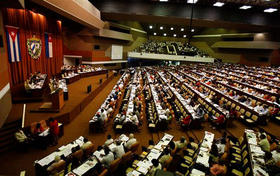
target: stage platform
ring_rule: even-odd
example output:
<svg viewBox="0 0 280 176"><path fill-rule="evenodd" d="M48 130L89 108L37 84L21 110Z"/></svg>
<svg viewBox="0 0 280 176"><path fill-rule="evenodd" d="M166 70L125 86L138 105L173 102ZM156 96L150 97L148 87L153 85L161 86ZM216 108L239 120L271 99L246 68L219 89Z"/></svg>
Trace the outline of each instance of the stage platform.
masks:
<svg viewBox="0 0 280 176"><path fill-rule="evenodd" d="M113 72L109 72L108 80L106 78L106 74L97 75L89 77L83 78L69 85L68 84L69 99L65 103L64 107L58 112L39 112L35 113L30 111L37 109L45 102L47 102L49 97L45 97L43 102L26 103L26 109L25 126L29 126L33 122L37 122L41 120L46 120L51 117L53 117L57 119L61 122L65 124L69 123L73 119L85 108L98 93L102 91L102 90L114 77ZM12 122L21 119L22 113L23 103L19 104L14 104L10 113L5 123ZM91 84L92 86L92 91L89 93L87 93L87 86ZM103 80L102 84L99 83L100 79L104 79ZM120 77L120 75L117 76Z"/></svg>

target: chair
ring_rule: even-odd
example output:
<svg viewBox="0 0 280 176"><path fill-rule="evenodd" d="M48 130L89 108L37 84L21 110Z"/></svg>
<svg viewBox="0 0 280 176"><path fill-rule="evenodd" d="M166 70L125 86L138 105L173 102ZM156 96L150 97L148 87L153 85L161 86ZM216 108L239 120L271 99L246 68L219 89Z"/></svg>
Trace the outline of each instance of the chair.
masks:
<svg viewBox="0 0 280 176"><path fill-rule="evenodd" d="M93 153L94 148L94 144L91 143L88 147L84 149L84 157L86 158L92 153Z"/></svg>
<svg viewBox="0 0 280 176"><path fill-rule="evenodd" d="M66 162L64 160L60 160L56 165L53 170L55 172L50 171L55 174L52 175L58 176L59 176L59 175L62 171L64 173L65 166Z"/></svg>
<svg viewBox="0 0 280 176"><path fill-rule="evenodd" d="M133 155L131 151L129 151L125 153L122 157L121 161L121 165L122 165L126 166L133 158L132 159Z"/></svg>
<svg viewBox="0 0 280 176"><path fill-rule="evenodd" d="M251 112L247 111L245 114L246 117L249 118L251 117Z"/></svg>
<svg viewBox="0 0 280 176"><path fill-rule="evenodd" d="M164 168L163 170L165 171L168 170L171 163L173 159L173 158L171 155L169 159L165 161L164 165L163 169Z"/></svg>
<svg viewBox="0 0 280 176"><path fill-rule="evenodd" d="M78 150L72 154L73 158L75 158L79 161L81 161L84 155L84 153L82 149L80 149Z"/></svg>
<svg viewBox="0 0 280 176"><path fill-rule="evenodd" d="M130 148L130 150L132 153L136 153L136 150L137 152L139 145L140 147L140 143L139 142L135 142L137 143L132 144Z"/></svg>
<svg viewBox="0 0 280 176"><path fill-rule="evenodd" d="M240 112L242 114L246 113L245 112L245 109L241 109Z"/></svg>
<svg viewBox="0 0 280 176"><path fill-rule="evenodd" d="M249 152L245 151L242 153L242 156L243 160L247 157L248 153Z"/></svg>
<svg viewBox="0 0 280 176"><path fill-rule="evenodd" d="M258 120L258 116L254 115L251 117L252 119L253 120L256 122Z"/></svg>
<svg viewBox="0 0 280 176"><path fill-rule="evenodd" d="M249 175L251 170L249 169L251 168L247 167L244 174L245 176Z"/></svg>
<svg viewBox="0 0 280 176"><path fill-rule="evenodd" d="M110 166L109 170L111 174L115 173L115 171L116 171L118 167L121 162L121 159L119 158L115 159L110 165Z"/></svg>
<svg viewBox="0 0 280 176"><path fill-rule="evenodd" d="M231 173L231 175L239 176L243 176L243 172L239 171L240 170L233 169Z"/></svg>
<svg viewBox="0 0 280 176"><path fill-rule="evenodd" d="M108 173L108 169L104 169L98 176L106 176Z"/></svg>
<svg viewBox="0 0 280 176"><path fill-rule="evenodd" d="M240 106L236 106L236 110L239 111L240 110Z"/></svg>
<svg viewBox="0 0 280 176"><path fill-rule="evenodd" d="M231 107L234 108L235 108L236 104L232 103Z"/></svg>
<svg viewBox="0 0 280 176"><path fill-rule="evenodd" d="M45 131L48 127L45 120L42 120L38 123L40 123L42 128L43 128Z"/></svg>

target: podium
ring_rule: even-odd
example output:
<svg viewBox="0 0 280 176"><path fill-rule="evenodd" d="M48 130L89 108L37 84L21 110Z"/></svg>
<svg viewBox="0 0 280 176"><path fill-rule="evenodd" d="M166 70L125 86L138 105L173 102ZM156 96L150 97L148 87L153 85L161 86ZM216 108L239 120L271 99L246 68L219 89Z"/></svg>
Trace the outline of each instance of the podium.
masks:
<svg viewBox="0 0 280 176"><path fill-rule="evenodd" d="M57 109L60 110L64 105L65 104L64 99L64 94L62 89L59 90L51 95L52 103L52 107L53 109Z"/></svg>

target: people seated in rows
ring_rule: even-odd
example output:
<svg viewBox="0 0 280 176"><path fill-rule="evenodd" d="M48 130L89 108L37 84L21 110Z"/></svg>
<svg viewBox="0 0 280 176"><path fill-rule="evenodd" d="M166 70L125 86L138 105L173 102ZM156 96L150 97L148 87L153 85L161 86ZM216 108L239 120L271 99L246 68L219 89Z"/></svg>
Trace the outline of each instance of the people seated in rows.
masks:
<svg viewBox="0 0 280 176"><path fill-rule="evenodd" d="M35 134L33 135L37 135L37 136L41 133L45 131L45 130L41 125L40 123L37 123L33 133Z"/></svg>
<svg viewBox="0 0 280 176"><path fill-rule="evenodd" d="M26 151L31 142L31 138L28 137L24 132L22 128L20 129L14 134L16 139L19 144L19 149L23 151Z"/></svg>
<svg viewBox="0 0 280 176"><path fill-rule="evenodd" d="M84 142L82 146L81 145L81 149L85 150L87 148L91 145L92 145L92 142L90 141L86 138L84 138L83 141Z"/></svg>
<svg viewBox="0 0 280 176"><path fill-rule="evenodd" d="M188 128L190 126L192 119L190 114L187 114L186 116L181 119L181 125L184 129L186 126Z"/></svg>
<svg viewBox="0 0 280 176"><path fill-rule="evenodd" d="M111 136L110 133L107 137L107 139L104 144L106 146L108 146L114 142L114 141Z"/></svg>
<svg viewBox="0 0 280 176"><path fill-rule="evenodd" d="M275 150L274 150L271 152L274 159L276 163L280 164L280 145L278 145Z"/></svg>
<svg viewBox="0 0 280 176"><path fill-rule="evenodd" d="M49 118L49 126L50 130L51 140L52 145L56 145L58 144L59 128L58 121L53 118Z"/></svg>
<svg viewBox="0 0 280 176"><path fill-rule="evenodd" d="M186 147L187 143L185 137L182 136L180 140L181 141L177 141L176 144L177 149L184 149L182 148Z"/></svg>
<svg viewBox="0 0 280 176"><path fill-rule="evenodd" d="M258 143L262 150L266 152L270 152L270 144L267 138L264 134L261 134L260 137L260 141Z"/></svg>
<svg viewBox="0 0 280 176"><path fill-rule="evenodd" d="M219 161L219 163L213 164L211 168L210 169L210 173L214 176L225 176L227 173L227 167L223 161Z"/></svg>
<svg viewBox="0 0 280 176"><path fill-rule="evenodd" d="M105 155L103 157L102 155L102 160L100 161L107 169L114 160L114 155L107 146L105 148L104 146L104 151Z"/></svg>
<svg viewBox="0 0 280 176"><path fill-rule="evenodd" d="M144 43L136 49L134 50L138 52L163 54L180 55L199 56L203 57L207 57L209 55L204 52L193 46L187 43L183 43L176 41L153 41L151 40Z"/></svg>
<svg viewBox="0 0 280 176"><path fill-rule="evenodd" d="M131 132L129 135L129 139L125 144L124 146L128 149L130 149L132 145L136 143L137 141L135 137L134 139L134 136Z"/></svg>
<svg viewBox="0 0 280 176"><path fill-rule="evenodd" d="M121 141L119 140L117 140L116 143L116 148L115 146L112 150L115 154L116 158L122 158L122 157L125 153L125 149Z"/></svg>
<svg viewBox="0 0 280 176"><path fill-rule="evenodd" d="M55 168L59 165L60 162L64 162L63 161L59 155L56 155L54 159L54 161L47 169L47 170L50 174L54 174L56 172Z"/></svg>
<svg viewBox="0 0 280 176"><path fill-rule="evenodd" d="M55 77L52 79L50 79L49 84L49 86L51 93L56 92L59 88L59 82Z"/></svg>
<svg viewBox="0 0 280 176"><path fill-rule="evenodd" d="M157 170L161 170L162 168L161 162L160 164L159 161L156 159L152 159L152 161L151 161L153 165L152 168L149 173L148 176L154 176Z"/></svg>
<svg viewBox="0 0 280 176"><path fill-rule="evenodd" d="M159 162L161 165L165 165L166 161L170 159L171 155L170 154L170 150L167 148L166 147L163 151L163 155L160 157Z"/></svg>

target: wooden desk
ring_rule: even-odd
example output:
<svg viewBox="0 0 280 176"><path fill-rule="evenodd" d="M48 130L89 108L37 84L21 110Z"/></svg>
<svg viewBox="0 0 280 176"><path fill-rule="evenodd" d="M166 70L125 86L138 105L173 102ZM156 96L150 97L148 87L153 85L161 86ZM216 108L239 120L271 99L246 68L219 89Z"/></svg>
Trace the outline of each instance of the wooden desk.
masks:
<svg viewBox="0 0 280 176"><path fill-rule="evenodd" d="M52 102L52 106L54 109L58 109L58 110L62 109L62 108L64 105L65 104L64 99L64 94L62 89L59 89L58 91L52 94L51 95Z"/></svg>

